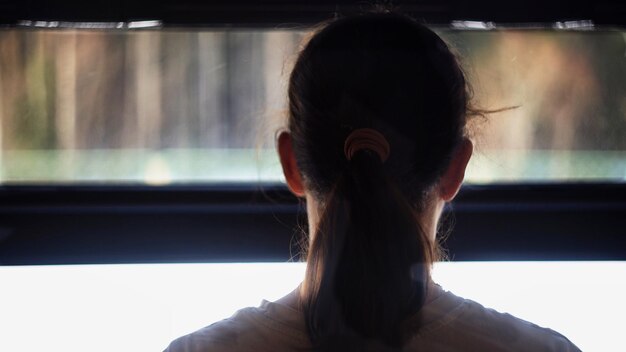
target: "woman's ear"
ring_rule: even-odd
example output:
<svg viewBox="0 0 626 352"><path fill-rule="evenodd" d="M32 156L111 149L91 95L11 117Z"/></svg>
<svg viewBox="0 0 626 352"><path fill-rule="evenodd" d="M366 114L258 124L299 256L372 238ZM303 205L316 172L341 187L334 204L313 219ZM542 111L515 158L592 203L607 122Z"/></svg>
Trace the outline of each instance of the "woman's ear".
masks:
<svg viewBox="0 0 626 352"><path fill-rule="evenodd" d="M447 169L439 182L439 197L446 202L450 201L455 197L459 190L464 179L466 168L473 152L473 144L469 139L465 138L457 149Z"/></svg>
<svg viewBox="0 0 626 352"><path fill-rule="evenodd" d="M277 141L277 146L280 160L285 178L288 186L292 193L298 197L304 197L305 195L304 188L301 175L297 165L292 145L292 139L289 132L284 131L279 134Z"/></svg>

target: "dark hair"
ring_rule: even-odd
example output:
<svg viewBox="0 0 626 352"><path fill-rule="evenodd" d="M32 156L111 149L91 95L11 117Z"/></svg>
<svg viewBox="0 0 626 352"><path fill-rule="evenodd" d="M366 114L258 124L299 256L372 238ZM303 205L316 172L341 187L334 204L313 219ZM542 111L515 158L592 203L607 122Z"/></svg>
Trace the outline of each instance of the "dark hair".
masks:
<svg viewBox="0 0 626 352"><path fill-rule="evenodd" d="M401 347L409 335L402 323L420 310L424 301L435 251L434 246L420 226L418 215L430 190L446 169L455 150L463 140L466 122L467 98L465 78L456 58L442 40L430 29L403 15L388 13L375 13L337 19L328 24L313 36L299 55L289 80L289 124L296 160L306 187L320 203L322 210L319 223L309 248L307 270L301 293L301 303L313 347L319 350L356 347L355 341L369 341L395 349ZM377 154L361 149L349 162L344 154L344 143L350 132L358 128L374 128L385 136L392 148L389 157L383 164Z"/></svg>

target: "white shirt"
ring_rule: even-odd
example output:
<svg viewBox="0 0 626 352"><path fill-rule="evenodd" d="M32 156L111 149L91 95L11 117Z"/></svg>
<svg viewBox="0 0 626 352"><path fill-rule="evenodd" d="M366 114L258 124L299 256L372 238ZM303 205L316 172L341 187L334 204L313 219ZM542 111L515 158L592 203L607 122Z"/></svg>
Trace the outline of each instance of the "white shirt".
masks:
<svg viewBox="0 0 626 352"><path fill-rule="evenodd" d="M431 297L418 314L409 321L420 327L404 346L403 351L547 351L581 351L566 338L553 330L538 326L510 315L486 308L476 302L458 297L436 285L429 295ZM263 301L259 307L250 307L239 310L231 317L179 338L172 342L165 352L236 351L293 351L310 349L311 345L306 330L303 313L297 309L297 289L276 302Z"/></svg>

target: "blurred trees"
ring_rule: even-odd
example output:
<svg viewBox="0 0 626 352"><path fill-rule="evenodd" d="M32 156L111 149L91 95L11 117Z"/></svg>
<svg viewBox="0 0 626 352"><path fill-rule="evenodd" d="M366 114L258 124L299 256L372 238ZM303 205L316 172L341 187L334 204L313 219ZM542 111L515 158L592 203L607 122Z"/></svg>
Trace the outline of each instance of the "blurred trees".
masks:
<svg viewBox="0 0 626 352"><path fill-rule="evenodd" d="M266 92L267 87L279 87L273 81L280 81L284 63L299 43L302 33L292 32L225 31L218 32L169 30L132 32L72 30L27 30L12 29L0 31L0 85L2 92L0 111L2 130L2 148L6 150L18 149L183 148L229 147L246 148L255 147L257 129L273 104L267 99L276 97L275 92ZM285 55L272 56L271 51Z"/></svg>
<svg viewBox="0 0 626 352"><path fill-rule="evenodd" d="M150 150L273 147L273 131L282 124L285 110L286 80L290 67L305 33L296 31L254 30L158 30L124 31L3 29L0 33L0 165L3 151L40 150ZM442 34L461 55L473 85L478 106L488 109L515 106L520 108L490 116L481 133L481 144L485 150L575 150L626 151L626 42L624 33L617 31L572 32L535 30L462 32L443 30Z"/></svg>

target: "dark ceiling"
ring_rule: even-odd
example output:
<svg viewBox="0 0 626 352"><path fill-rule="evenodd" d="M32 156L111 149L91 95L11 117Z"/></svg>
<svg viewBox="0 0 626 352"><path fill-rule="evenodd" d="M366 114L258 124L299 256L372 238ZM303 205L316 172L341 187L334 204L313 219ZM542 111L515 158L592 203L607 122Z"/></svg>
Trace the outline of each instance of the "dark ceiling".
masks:
<svg viewBox="0 0 626 352"><path fill-rule="evenodd" d="M21 20L122 22L152 19L161 20L165 26L224 26L247 27L290 27L305 26L330 18L336 14L348 14L372 9L372 1L332 1L274 0L262 1L240 0L166 0L144 1L101 0L91 1L69 0L0 0L0 24L13 25ZM564 2L551 0L509 1L482 0L476 1L446 0L423 0L419 1L392 1L393 5L401 11L410 13L430 24L447 24L454 20L468 20L487 21L505 24L536 23L553 23L559 21L591 20L595 25L623 27L626 23L626 0L603 0L579 2Z"/></svg>

